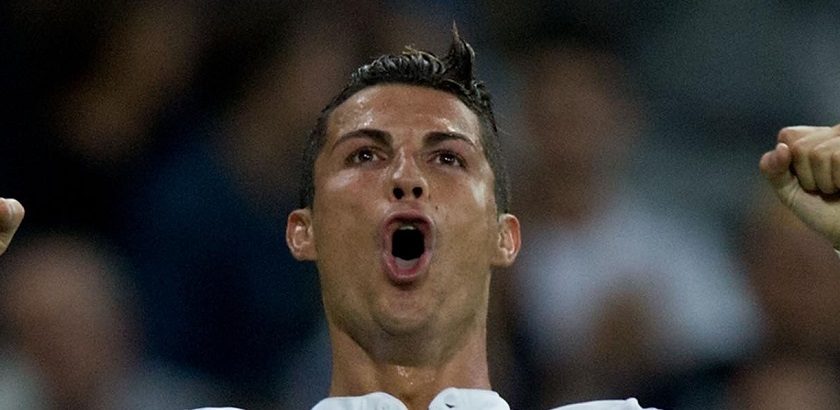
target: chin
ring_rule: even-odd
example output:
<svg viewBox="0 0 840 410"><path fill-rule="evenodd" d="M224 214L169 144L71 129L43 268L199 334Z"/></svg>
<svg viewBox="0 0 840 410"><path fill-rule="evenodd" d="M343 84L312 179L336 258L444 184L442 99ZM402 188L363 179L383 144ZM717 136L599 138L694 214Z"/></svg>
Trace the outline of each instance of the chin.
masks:
<svg viewBox="0 0 840 410"><path fill-rule="evenodd" d="M395 309L394 306L388 306L381 311L376 320L382 330L387 334L393 336L404 336L421 335L425 333L432 327L433 321L433 315L425 309Z"/></svg>

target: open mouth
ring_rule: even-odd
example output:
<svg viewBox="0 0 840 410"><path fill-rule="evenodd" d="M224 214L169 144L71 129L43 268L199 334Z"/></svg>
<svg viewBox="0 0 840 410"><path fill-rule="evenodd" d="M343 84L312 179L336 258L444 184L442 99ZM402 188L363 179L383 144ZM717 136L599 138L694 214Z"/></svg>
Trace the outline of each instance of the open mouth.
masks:
<svg viewBox="0 0 840 410"><path fill-rule="evenodd" d="M407 224L399 227L393 234L391 240L391 253L400 269L410 269L416 265L425 251L425 238L423 232L416 226L411 224Z"/></svg>
<svg viewBox="0 0 840 410"><path fill-rule="evenodd" d="M395 213L387 219L384 226L383 261L386 272L391 281L397 284L403 285L412 283L419 279L426 270L429 264L433 238L433 230L431 220L421 213L413 211Z"/></svg>

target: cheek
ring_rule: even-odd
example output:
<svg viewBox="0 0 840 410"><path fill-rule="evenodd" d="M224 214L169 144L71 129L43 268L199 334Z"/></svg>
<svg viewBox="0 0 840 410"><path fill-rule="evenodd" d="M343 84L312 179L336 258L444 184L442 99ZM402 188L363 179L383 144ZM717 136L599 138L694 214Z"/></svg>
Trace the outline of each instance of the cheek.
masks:
<svg viewBox="0 0 840 410"><path fill-rule="evenodd" d="M487 170L481 174L489 174L491 177L481 176L472 176L468 178L451 178L441 181L437 184L438 198L432 198L432 203L443 205L451 215L462 214L466 217L483 218L490 214L495 214L495 199L492 186L492 176L491 171Z"/></svg>
<svg viewBox="0 0 840 410"><path fill-rule="evenodd" d="M370 252L360 252L361 247L376 246L377 214L377 207L382 201L375 201L379 190L376 176L358 172L336 172L328 177L316 180L317 184L313 214L313 221L319 260L326 261L335 261L339 263L349 263L354 259L370 254Z"/></svg>
<svg viewBox="0 0 840 410"><path fill-rule="evenodd" d="M316 179L315 210L321 220L332 217L336 214L345 215L354 213L361 216L370 211L372 201L379 192L379 185L378 176L353 170L348 170L334 173L326 178Z"/></svg>
<svg viewBox="0 0 840 410"><path fill-rule="evenodd" d="M495 208L492 206L488 206L495 200L492 196L492 191L486 183L478 183L476 184L470 184L469 191L472 196L472 200L477 204L484 205L484 212L489 208Z"/></svg>
<svg viewBox="0 0 840 410"><path fill-rule="evenodd" d="M466 266L474 266L484 269L484 265L476 261L488 259L489 249L487 245L494 242L495 234L494 226L495 216L495 204L491 186L487 183L471 181L460 181L450 184L440 196L440 201L432 201L440 207L438 215L439 228L443 231L441 249L450 251L454 253L451 257L456 261Z"/></svg>
<svg viewBox="0 0 840 410"><path fill-rule="evenodd" d="M341 172L337 172L326 178L321 178L316 181L316 186L320 186L321 188L315 197L325 197L328 199L340 199L348 194L352 197L354 193L365 191L372 182L374 178L366 177L363 173L350 170Z"/></svg>

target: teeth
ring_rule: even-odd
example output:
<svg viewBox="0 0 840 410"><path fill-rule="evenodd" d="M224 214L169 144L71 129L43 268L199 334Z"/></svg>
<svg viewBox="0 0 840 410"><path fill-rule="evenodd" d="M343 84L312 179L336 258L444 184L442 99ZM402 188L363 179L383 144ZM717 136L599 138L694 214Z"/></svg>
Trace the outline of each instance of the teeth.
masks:
<svg viewBox="0 0 840 410"><path fill-rule="evenodd" d="M398 230L404 231L405 230L414 230L418 229L414 226L412 225L403 225L398 228Z"/></svg>

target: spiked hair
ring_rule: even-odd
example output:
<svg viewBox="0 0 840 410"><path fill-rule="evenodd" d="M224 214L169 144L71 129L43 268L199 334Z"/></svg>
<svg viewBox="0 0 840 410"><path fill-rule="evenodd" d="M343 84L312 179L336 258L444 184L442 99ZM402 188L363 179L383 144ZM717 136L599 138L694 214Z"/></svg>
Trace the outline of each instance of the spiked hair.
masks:
<svg viewBox="0 0 840 410"><path fill-rule="evenodd" d="M453 94L477 115L481 128L480 138L486 157L494 175L494 195L498 212L509 212L509 191L508 178L503 161L496 123L492 108L490 95L483 83L475 79L473 66L475 58L474 49L458 35L457 29L453 25L452 42L448 54L441 58L432 53L409 48L398 55L383 55L355 70L346 86L321 112L315 127L311 132L304 150L302 182L300 193L300 208L312 207L315 199L314 178L315 161L326 141L326 131L329 118L334 109L353 95L365 88L379 84L392 83L422 86L440 90Z"/></svg>

